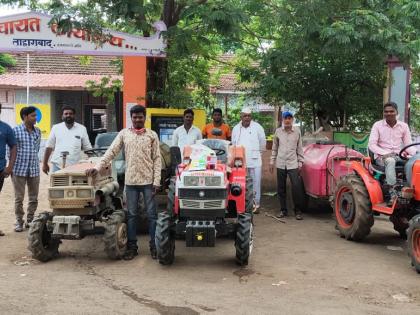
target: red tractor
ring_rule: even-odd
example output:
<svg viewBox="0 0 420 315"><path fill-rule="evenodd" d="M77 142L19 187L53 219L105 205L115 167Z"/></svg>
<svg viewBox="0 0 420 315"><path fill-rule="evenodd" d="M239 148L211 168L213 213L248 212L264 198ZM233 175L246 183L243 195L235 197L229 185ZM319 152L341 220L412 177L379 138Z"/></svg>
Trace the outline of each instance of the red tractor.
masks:
<svg viewBox="0 0 420 315"><path fill-rule="evenodd" d="M217 236L230 235L235 235L236 261L239 265L247 265L253 246L253 218L252 213L254 192L251 178L247 176L244 147L238 146L229 146L229 142L223 140L207 139L193 145L184 147L182 161L181 161L179 148L171 147L173 161L177 160L175 174L169 185L167 210L158 214L155 240L159 262L164 265L169 265L173 263L175 256L175 237L181 235L185 236L186 247L214 247Z"/></svg>
<svg viewBox="0 0 420 315"><path fill-rule="evenodd" d="M396 165L397 181L397 197L390 206L385 202L390 191L386 191L384 167L375 164L372 152L367 157L356 151L349 149L343 145L318 143L309 145L304 148L305 163L301 173L307 195L316 198L330 199L336 220L336 227L342 237L348 240L361 241L369 234L374 222L374 216L380 214L387 215L402 238L408 238L408 251L416 270L420 273L420 155L415 155L409 161ZM401 149L399 155L402 159L406 160L402 153L412 146L420 145L420 143L414 143Z"/></svg>
<svg viewBox="0 0 420 315"><path fill-rule="evenodd" d="M351 171L337 183L334 195L334 210L337 223L337 228L341 236L349 240L360 241L368 235L374 222L374 214L381 214L388 215L396 230L403 239L408 238L408 244L409 254L417 271L420 273L420 160L418 156L412 158L406 163L397 164L396 168L397 178L397 196L390 205L385 202L389 193L384 186L385 176L385 168L375 164L371 151L368 157L364 158L361 162L357 161L343 162ZM420 143L414 143L401 149L399 157L404 160L408 160L402 153L412 146L419 145Z"/></svg>

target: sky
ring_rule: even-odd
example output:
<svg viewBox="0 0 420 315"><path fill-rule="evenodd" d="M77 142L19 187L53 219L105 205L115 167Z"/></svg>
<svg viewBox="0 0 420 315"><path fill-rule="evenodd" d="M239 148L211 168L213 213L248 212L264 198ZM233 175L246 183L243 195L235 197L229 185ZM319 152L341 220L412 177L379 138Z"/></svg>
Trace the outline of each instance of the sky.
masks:
<svg viewBox="0 0 420 315"><path fill-rule="evenodd" d="M25 12L29 11L28 10L27 8L21 8L13 7L15 8L8 6L4 5L0 5L0 16L4 16L14 14Z"/></svg>

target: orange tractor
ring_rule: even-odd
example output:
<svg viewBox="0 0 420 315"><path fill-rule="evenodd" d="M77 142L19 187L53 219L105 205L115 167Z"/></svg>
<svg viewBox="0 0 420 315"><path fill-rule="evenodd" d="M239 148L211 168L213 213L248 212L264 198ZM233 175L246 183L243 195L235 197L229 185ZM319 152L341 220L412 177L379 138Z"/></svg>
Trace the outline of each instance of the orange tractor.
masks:
<svg viewBox="0 0 420 315"><path fill-rule="evenodd" d="M384 183L385 177L385 168L375 164L371 151L369 157L365 157L360 160L344 160L340 163L348 169L347 175L341 177L336 184L333 196L334 211L338 230L341 236L348 240L361 241L369 234L374 222L374 214L381 214L388 215L396 230L402 238L408 238L408 250L414 267L420 274L420 158L418 154L405 163L397 164L396 168L397 178L397 196L390 205L385 202L387 193ZM403 154L409 147L420 145L420 143L413 143L401 149L399 155L401 159L407 160Z"/></svg>

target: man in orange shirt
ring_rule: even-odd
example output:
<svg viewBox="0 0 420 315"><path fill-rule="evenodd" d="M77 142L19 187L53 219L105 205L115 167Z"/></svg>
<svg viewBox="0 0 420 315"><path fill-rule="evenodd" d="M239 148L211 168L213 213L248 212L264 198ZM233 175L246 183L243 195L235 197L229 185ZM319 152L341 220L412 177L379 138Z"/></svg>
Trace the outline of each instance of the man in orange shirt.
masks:
<svg viewBox="0 0 420 315"><path fill-rule="evenodd" d="M212 113L212 116L213 122L208 124L203 128L202 132L203 138L214 139L218 139L231 140L231 132L230 128L227 124L223 123L222 116L222 110L219 108L215 108Z"/></svg>

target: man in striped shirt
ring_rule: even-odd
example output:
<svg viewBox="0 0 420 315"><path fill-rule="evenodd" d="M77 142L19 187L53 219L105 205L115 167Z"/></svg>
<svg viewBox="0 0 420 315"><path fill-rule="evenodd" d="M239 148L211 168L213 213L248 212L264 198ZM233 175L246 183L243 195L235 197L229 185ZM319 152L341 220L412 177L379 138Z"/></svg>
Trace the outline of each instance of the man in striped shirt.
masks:
<svg viewBox="0 0 420 315"><path fill-rule="evenodd" d="M19 232L23 231L24 225L24 216L23 203L25 192L25 186L28 186L28 202L26 222L26 229L33 220L38 203L38 197L40 178L40 171L38 153L40 148L41 136L41 132L39 128L35 127L37 116L37 108L32 106L21 108L20 115L23 123L15 127L13 130L17 143L17 157L14 166L12 179L15 195L15 212L16 220L15 231Z"/></svg>

